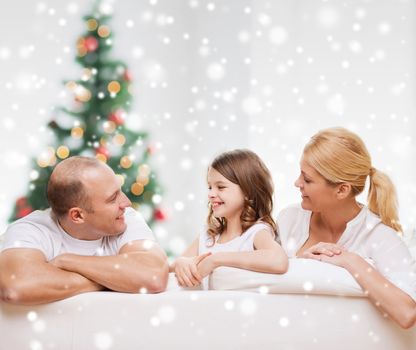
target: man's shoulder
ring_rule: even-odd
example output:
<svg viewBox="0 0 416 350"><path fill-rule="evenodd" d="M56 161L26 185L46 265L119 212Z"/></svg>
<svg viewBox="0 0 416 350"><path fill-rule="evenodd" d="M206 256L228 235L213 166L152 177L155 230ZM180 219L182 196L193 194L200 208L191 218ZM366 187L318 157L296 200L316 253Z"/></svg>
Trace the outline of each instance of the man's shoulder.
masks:
<svg viewBox="0 0 416 350"><path fill-rule="evenodd" d="M154 237L152 231L146 222L141 213L133 208L129 207L125 209L125 217L126 229L123 233L118 236L118 238L124 241L127 240L134 240L149 239L154 240Z"/></svg>
<svg viewBox="0 0 416 350"><path fill-rule="evenodd" d="M149 228L142 214L137 210L133 208L129 207L127 208L126 208L124 216L125 216L125 221L127 229L133 228L143 230L141 229L145 229Z"/></svg>
<svg viewBox="0 0 416 350"><path fill-rule="evenodd" d="M145 221L142 214L137 210L131 207L127 207L125 210L125 217L130 219L132 220Z"/></svg>
<svg viewBox="0 0 416 350"><path fill-rule="evenodd" d="M43 210L38 210L34 211L26 216L15 221L9 225L8 229L13 229L19 228L24 226L27 227L36 227L40 229L44 228L53 229L57 227L56 221L50 209Z"/></svg>
<svg viewBox="0 0 416 350"><path fill-rule="evenodd" d="M53 244L52 242L56 239L56 232L60 232L51 214L50 210L45 210L43 211L35 211L9 225L4 235L4 241L1 250L12 248L31 248L40 250L49 258L49 252Z"/></svg>

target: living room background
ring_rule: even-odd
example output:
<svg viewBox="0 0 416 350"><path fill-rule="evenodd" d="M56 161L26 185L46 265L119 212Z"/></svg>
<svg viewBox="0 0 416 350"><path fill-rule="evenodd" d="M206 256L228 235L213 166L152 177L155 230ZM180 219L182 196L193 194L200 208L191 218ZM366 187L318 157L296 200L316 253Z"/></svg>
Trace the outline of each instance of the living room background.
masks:
<svg viewBox="0 0 416 350"><path fill-rule="evenodd" d="M120 0L103 2L104 10L113 13L114 54L128 63L134 82L132 117L126 122L131 128L149 131L155 150L152 163L165 190L161 201L168 219L153 228L163 247L178 253L203 229L207 208L206 169L213 157L223 151L236 148L250 148L262 157L274 176L276 192L276 212L289 204L299 201L299 194L293 183L299 172L298 164L303 146L317 130L331 126L344 126L358 133L367 144L375 167L387 172L395 182L399 195L401 220L407 234L414 232L416 215L415 114L415 44L416 3L410 0L347 0L343 1L293 0L266 1L262 0L151 0L147 1ZM2 75L0 79L1 136L0 141L1 185L0 190L0 232L4 232L15 199L26 191L31 167L30 159L41 153L48 145L48 133L45 128L56 106L63 104L67 97L62 81L80 74L80 67L74 63L75 43L83 28L82 16L90 11L94 1L27 1L15 0L0 10L0 27L3 34L0 44Z"/></svg>

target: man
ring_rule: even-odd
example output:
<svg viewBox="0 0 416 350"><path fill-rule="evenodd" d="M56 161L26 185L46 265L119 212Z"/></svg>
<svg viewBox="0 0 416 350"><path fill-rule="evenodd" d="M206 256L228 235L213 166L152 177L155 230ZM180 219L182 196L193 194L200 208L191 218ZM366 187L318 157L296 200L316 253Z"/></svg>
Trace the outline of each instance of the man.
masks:
<svg viewBox="0 0 416 350"><path fill-rule="evenodd" d="M140 292L158 293L166 288L168 273L168 266L165 253L154 241L153 234L140 215L131 207L131 202L121 190L120 182L110 167L93 158L75 156L66 159L55 167L48 184L47 196L51 208L44 211L36 211L10 225L5 235L5 239L0 256L0 284L1 300L18 304L36 304L50 302L66 298L84 292L106 290L135 293Z"/></svg>

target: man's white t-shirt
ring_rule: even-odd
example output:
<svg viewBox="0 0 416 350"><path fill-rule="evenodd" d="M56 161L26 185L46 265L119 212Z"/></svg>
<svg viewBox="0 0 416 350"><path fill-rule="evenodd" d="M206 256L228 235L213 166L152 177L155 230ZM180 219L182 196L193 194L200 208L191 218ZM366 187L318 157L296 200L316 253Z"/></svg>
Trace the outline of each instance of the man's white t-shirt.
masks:
<svg viewBox="0 0 416 350"><path fill-rule="evenodd" d="M370 263L384 276L390 281L409 295L416 301L416 263L408 248L397 232L388 226L382 223L380 218L369 210L366 206L363 206L359 214L348 223L344 232L337 243L346 249L359 255ZM296 257L296 253L305 243L309 236L309 227L312 212L304 209L298 204L283 209L279 214L277 221L282 246L289 258Z"/></svg>
<svg viewBox="0 0 416 350"><path fill-rule="evenodd" d="M105 256L116 255L125 244L136 240L154 240L153 233L144 220L140 213L130 207L125 209L125 220L127 227L123 233L115 236L105 236L97 240L80 240L71 236L64 231L50 209L41 211L37 210L9 225L4 237L4 241L1 250L16 248L29 248L41 250L48 261L61 254L66 253L70 253L87 256Z"/></svg>

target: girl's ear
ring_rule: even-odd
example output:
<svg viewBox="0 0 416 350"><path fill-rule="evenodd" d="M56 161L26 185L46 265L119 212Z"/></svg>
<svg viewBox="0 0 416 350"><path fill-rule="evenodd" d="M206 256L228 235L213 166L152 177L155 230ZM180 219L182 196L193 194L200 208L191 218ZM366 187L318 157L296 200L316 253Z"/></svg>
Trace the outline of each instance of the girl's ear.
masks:
<svg viewBox="0 0 416 350"><path fill-rule="evenodd" d="M352 190L352 188L351 184L347 183L341 183L338 187L336 195L337 195L337 198L342 199L347 198L350 194Z"/></svg>

